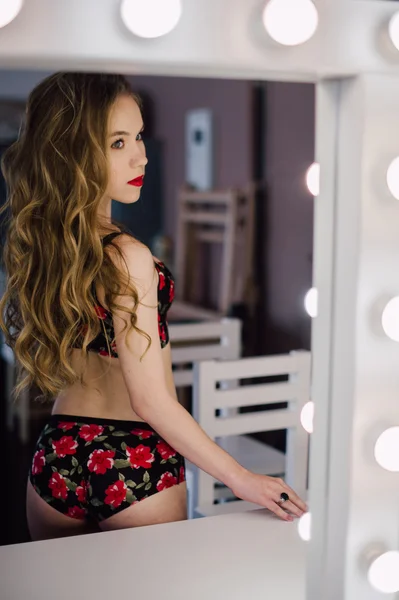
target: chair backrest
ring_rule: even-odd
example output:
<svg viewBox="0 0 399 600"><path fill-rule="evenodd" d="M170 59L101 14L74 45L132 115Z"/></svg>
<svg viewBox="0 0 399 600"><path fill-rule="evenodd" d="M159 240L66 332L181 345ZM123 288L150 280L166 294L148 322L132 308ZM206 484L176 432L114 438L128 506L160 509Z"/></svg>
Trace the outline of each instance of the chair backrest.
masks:
<svg viewBox="0 0 399 600"><path fill-rule="evenodd" d="M310 398L311 353L307 351L296 351L286 355L265 356L226 361L204 361L194 365L193 410L194 417L207 434L214 440L219 437L285 429L295 431L295 436L291 436L291 447L287 452L287 468L289 472L288 483L294 487L295 483L294 472L301 471L301 476L307 464L308 435L301 425L300 416L303 407ZM198 477L198 505L213 503L215 480L200 469ZM225 383L232 379L236 381L240 379L281 376L288 376L286 381L275 383L253 383L229 389L226 385L217 388L217 383ZM228 415L225 409L277 404L288 403L288 408ZM220 409L220 414L216 417L216 409Z"/></svg>
<svg viewBox="0 0 399 600"><path fill-rule="evenodd" d="M173 371L175 387L192 386L193 382L193 362L216 359L223 360L231 360L238 359L241 355L241 330L242 324L240 320L235 318L224 318L219 321L184 324L169 324L169 332L172 349L172 365L179 368Z"/></svg>

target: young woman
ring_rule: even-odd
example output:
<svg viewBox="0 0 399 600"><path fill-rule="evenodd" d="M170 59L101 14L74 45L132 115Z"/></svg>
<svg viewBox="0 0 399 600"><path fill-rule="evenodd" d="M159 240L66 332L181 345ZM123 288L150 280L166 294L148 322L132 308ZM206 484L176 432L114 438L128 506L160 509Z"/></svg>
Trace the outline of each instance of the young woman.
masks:
<svg viewBox="0 0 399 600"><path fill-rule="evenodd" d="M129 204L138 201L147 166L140 101L123 76L79 73L55 73L41 82L29 96L24 127L18 140L6 152L2 166L9 193L10 218L4 255L8 286L0 304L0 324L9 345L13 348L19 371L14 397L26 386L36 385L43 393L42 397L53 401L52 413L37 442L27 483L27 515L31 535L34 540L182 520L186 518L186 491L184 457L226 485L240 498L260 504L288 522L308 509L305 504L281 479L254 474L241 466L208 437L186 410L178 403L172 376L171 355L166 317L173 298L173 277L167 267L152 256L150 250L111 218L111 200Z"/></svg>

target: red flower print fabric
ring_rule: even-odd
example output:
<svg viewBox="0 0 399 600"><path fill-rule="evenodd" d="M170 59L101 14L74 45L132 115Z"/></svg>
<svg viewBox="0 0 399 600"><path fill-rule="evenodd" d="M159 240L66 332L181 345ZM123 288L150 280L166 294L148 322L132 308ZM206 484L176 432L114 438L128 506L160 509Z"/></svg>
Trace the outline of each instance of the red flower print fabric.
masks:
<svg viewBox="0 0 399 600"><path fill-rule="evenodd" d="M112 505L114 508L119 506L125 501L128 489L124 481L119 480L108 487L105 492L106 496L105 500L105 504Z"/></svg>
<svg viewBox="0 0 399 600"><path fill-rule="evenodd" d="M175 456L176 455L176 451L169 445L165 442L160 441L157 445L156 447L158 451L162 457L162 459L168 460L170 458Z"/></svg>
<svg viewBox="0 0 399 600"><path fill-rule="evenodd" d="M61 458L65 457L67 455L71 455L76 453L76 449L78 444L72 436L64 436L58 441L53 442L52 446L56 454Z"/></svg>
<svg viewBox="0 0 399 600"><path fill-rule="evenodd" d="M79 432L79 436L87 442L91 442L92 441L97 437L101 436L104 430L104 428L98 425L94 424L89 424L91 425L83 425L80 430Z"/></svg>
<svg viewBox="0 0 399 600"><path fill-rule="evenodd" d="M45 450L43 449L39 450L34 454L32 468L32 472L35 476L36 475L41 473L46 463L45 454Z"/></svg>
<svg viewBox="0 0 399 600"><path fill-rule="evenodd" d="M32 459L29 478L37 493L49 504L62 513L74 519L101 521L148 497L185 481L185 459L146 423L77 417L66 415L52 415L40 435Z"/></svg>
<svg viewBox="0 0 399 600"><path fill-rule="evenodd" d="M169 472L162 474L157 484L157 490L160 491L164 490L177 484L178 483L178 479Z"/></svg>
<svg viewBox="0 0 399 600"><path fill-rule="evenodd" d="M107 469L112 469L114 462L115 451L99 449L94 451L90 456L87 465L89 471L100 474L105 474Z"/></svg>
<svg viewBox="0 0 399 600"><path fill-rule="evenodd" d="M48 486L52 491L52 496L56 498L61 498L65 500L67 497L68 490L66 482L64 477L57 472L53 472L51 476L49 481Z"/></svg>
<svg viewBox="0 0 399 600"><path fill-rule="evenodd" d="M126 447L125 451L129 459L131 466L136 469L141 468L151 468L152 464L155 459L154 455L147 446L141 444L134 448Z"/></svg>
<svg viewBox="0 0 399 600"><path fill-rule="evenodd" d="M80 503L85 503L87 499L88 491L88 485L86 481L82 480L80 485L75 490L77 498Z"/></svg>
<svg viewBox="0 0 399 600"><path fill-rule="evenodd" d="M77 506L73 506L75 507L69 507L68 510L67 516L80 520L80 519L84 519L86 516L86 511Z"/></svg>
<svg viewBox="0 0 399 600"><path fill-rule="evenodd" d="M167 314L174 299L174 282L173 275L163 262L154 261L156 270L157 270L159 278L158 291L158 327L161 346L163 348L169 343L169 335L167 319Z"/></svg>
<svg viewBox="0 0 399 600"><path fill-rule="evenodd" d="M147 430L147 431L142 429L136 428L138 429L133 429L130 433L134 435L139 437L140 440L147 439L148 439L153 436L153 431Z"/></svg>
<svg viewBox="0 0 399 600"><path fill-rule="evenodd" d="M63 431L68 431L68 430L73 428L76 424L72 422L61 422L58 424L58 428L63 429Z"/></svg>

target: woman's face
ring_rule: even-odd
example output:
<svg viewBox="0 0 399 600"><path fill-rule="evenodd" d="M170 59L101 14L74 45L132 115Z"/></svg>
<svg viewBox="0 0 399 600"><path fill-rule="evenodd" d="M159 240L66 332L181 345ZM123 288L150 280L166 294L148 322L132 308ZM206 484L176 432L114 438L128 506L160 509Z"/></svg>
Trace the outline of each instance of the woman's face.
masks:
<svg viewBox="0 0 399 600"><path fill-rule="evenodd" d="M109 181L106 193L108 198L127 204L135 202L139 199L143 182L139 178L144 176L145 168L148 162L144 144L141 133L144 125L139 107L132 97L123 95L116 100L110 112L108 127L107 150L109 177Z"/></svg>

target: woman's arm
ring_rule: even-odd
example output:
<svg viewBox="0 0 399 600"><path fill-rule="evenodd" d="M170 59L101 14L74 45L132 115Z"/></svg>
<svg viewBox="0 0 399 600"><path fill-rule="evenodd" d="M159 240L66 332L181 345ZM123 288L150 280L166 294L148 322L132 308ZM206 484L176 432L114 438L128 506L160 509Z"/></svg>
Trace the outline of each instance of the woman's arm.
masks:
<svg viewBox="0 0 399 600"><path fill-rule="evenodd" d="M168 375L165 371L159 339L157 311L158 297L157 292L158 280L151 253L146 247L133 241L131 237L120 236L118 240L124 253L130 276L136 285L140 299L140 304L137 310L137 326L151 337L151 345L145 354L148 343L145 337L132 329L127 333L122 331L124 325L122 317L126 319L129 315L121 311L114 311L113 316L116 342L123 376L126 384L133 409L143 420L147 422L175 449L194 464L230 488L240 497L267 507L286 520L290 520L277 503L282 491L286 491L290 497L301 509L286 504L287 508L299 516L306 507L294 492L279 479L256 475L245 469L226 452L213 442L193 418L177 401L168 388ZM124 306L133 307L133 299L127 296L119 296L116 301Z"/></svg>
<svg viewBox="0 0 399 600"><path fill-rule="evenodd" d="M179 401L174 380L172 366L172 360L171 345L169 342L162 350L163 363L164 365L166 380L167 390L170 395L177 401Z"/></svg>

